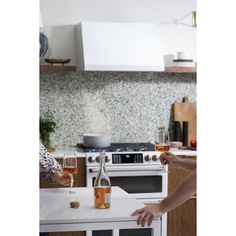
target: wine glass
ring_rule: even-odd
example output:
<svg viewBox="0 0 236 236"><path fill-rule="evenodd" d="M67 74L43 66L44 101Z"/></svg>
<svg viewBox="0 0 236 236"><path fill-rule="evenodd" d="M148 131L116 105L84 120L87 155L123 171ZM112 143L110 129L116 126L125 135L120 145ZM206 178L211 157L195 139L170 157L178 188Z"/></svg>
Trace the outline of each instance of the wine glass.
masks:
<svg viewBox="0 0 236 236"><path fill-rule="evenodd" d="M72 154L68 152L66 152L65 154L64 152L63 163L63 172L69 174L73 175L77 173L78 172L77 163L77 159L75 153ZM72 190L73 182L71 186L70 187L70 191L69 189L68 193L75 193Z"/></svg>
<svg viewBox="0 0 236 236"><path fill-rule="evenodd" d="M167 129L164 127L158 127L157 132L155 134L155 149L156 151L160 151L162 152L170 150L170 142L169 133L168 129ZM162 171L165 171L165 162L160 164L162 164Z"/></svg>

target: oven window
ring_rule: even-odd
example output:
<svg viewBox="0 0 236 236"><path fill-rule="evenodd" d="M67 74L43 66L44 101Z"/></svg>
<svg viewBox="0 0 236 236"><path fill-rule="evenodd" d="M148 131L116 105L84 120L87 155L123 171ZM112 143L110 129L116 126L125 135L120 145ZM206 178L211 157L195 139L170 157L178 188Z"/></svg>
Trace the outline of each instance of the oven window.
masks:
<svg viewBox="0 0 236 236"><path fill-rule="evenodd" d="M153 235L151 233L151 229L121 229L120 232L120 236L149 236Z"/></svg>
<svg viewBox="0 0 236 236"><path fill-rule="evenodd" d="M98 230L100 231L95 230L97 231L92 231L92 236L112 236L112 230Z"/></svg>
<svg viewBox="0 0 236 236"><path fill-rule="evenodd" d="M149 236L153 235L151 233L151 229L123 229L119 230L119 235L122 236ZM112 236L112 231L110 230L101 230L97 231L92 231L92 236Z"/></svg>
<svg viewBox="0 0 236 236"><path fill-rule="evenodd" d="M122 177L119 176L119 177L115 176L117 177L110 177L111 182L112 186L118 186L126 191L126 192L131 193L153 193L162 192L162 176L132 176L126 177L128 176ZM94 185L95 178L93 178L93 183Z"/></svg>

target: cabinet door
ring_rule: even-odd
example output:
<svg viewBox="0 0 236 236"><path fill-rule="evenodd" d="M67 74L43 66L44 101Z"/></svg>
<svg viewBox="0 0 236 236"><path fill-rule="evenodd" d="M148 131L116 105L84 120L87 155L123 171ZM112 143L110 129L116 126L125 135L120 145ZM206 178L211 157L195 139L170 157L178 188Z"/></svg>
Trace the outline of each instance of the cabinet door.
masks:
<svg viewBox="0 0 236 236"><path fill-rule="evenodd" d="M77 158L78 173L74 175L74 182L73 187L85 187L86 185L86 175L85 162L85 158ZM56 188L65 187L57 183L50 184L44 181L46 180L41 176L40 177L40 188ZM64 159L60 158L62 159L57 159L57 160L62 166L62 160Z"/></svg>
<svg viewBox="0 0 236 236"><path fill-rule="evenodd" d="M168 213L167 221L168 229L168 236L196 236L196 197L194 196L186 202ZM169 175L168 190L169 193L173 191L179 183L189 172L182 169L172 168L174 167L169 166L169 171L170 171ZM185 157L187 158L196 160L196 157Z"/></svg>

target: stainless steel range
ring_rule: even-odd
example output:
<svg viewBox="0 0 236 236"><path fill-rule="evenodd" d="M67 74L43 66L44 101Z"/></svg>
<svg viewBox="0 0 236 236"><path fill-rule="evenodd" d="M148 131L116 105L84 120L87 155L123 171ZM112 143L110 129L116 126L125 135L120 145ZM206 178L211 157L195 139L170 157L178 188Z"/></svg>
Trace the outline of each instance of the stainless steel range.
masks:
<svg viewBox="0 0 236 236"><path fill-rule="evenodd" d="M110 178L112 185L120 187L132 195L145 204L157 203L167 195L168 179L167 166L162 166L162 165L159 159L161 152L154 150L154 145L150 143L112 143L110 147L106 149L106 169ZM80 146L86 154L86 180L87 186L93 186L94 181L99 168L99 162L100 158L99 155L102 150L100 149L83 148L81 144ZM128 230L119 233L126 236L131 235L151 235L147 228L146 231L134 232ZM162 223L161 236L166 236L167 224L166 214L160 218L162 218ZM93 235L100 235L99 232L94 232ZM104 231L101 235L106 235Z"/></svg>

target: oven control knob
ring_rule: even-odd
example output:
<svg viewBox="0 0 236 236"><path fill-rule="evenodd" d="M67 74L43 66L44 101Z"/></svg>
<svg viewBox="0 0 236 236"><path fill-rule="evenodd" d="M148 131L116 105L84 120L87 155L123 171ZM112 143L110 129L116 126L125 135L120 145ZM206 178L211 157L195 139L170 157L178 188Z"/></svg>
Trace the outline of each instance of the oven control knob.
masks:
<svg viewBox="0 0 236 236"><path fill-rule="evenodd" d="M96 162L100 163L100 156L97 156L96 158Z"/></svg>
<svg viewBox="0 0 236 236"><path fill-rule="evenodd" d="M88 157L88 162L92 163L95 162L95 159L91 156Z"/></svg>
<svg viewBox="0 0 236 236"><path fill-rule="evenodd" d="M148 155L147 155L144 157L146 161L150 161L151 159L152 158Z"/></svg>
<svg viewBox="0 0 236 236"><path fill-rule="evenodd" d="M153 155L152 158L153 161L157 161L158 159L157 155Z"/></svg>
<svg viewBox="0 0 236 236"><path fill-rule="evenodd" d="M110 160L111 159L107 156L105 156L105 162L109 162Z"/></svg>

